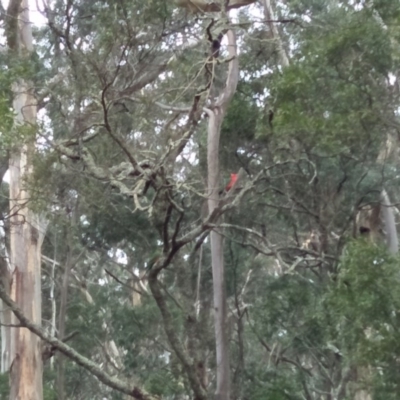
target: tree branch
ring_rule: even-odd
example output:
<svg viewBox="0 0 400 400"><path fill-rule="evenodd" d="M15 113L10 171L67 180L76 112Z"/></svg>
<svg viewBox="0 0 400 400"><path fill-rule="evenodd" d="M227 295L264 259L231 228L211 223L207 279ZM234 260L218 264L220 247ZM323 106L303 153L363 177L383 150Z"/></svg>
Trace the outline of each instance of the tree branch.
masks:
<svg viewBox="0 0 400 400"><path fill-rule="evenodd" d="M85 369L106 385L137 400L159 400L159 397L147 393L136 386L132 386L116 378L112 377L106 373L95 363L80 354L75 350L60 340L50 335L40 326L32 322L24 315L22 311L12 299L7 294L3 286L0 284L0 297L6 305L8 305L20 322L23 327L25 327L38 336L43 340Z"/></svg>
<svg viewBox="0 0 400 400"><path fill-rule="evenodd" d="M153 268L149 274L149 278L148 280L151 291L161 313L163 321L164 328L170 344L185 370L196 399L201 400L207 400L207 395L201 384L198 376L197 376L195 367L193 361L187 354L184 349L184 348L177 335L173 320L169 311L164 297L160 289L160 284L157 278L158 270Z"/></svg>

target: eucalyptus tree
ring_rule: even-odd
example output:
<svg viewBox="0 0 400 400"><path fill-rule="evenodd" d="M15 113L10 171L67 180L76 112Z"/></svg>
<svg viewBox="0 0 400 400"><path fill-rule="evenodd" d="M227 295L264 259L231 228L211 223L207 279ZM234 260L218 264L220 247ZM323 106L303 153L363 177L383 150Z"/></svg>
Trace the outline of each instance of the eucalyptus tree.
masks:
<svg viewBox="0 0 400 400"><path fill-rule="evenodd" d="M13 81L11 87L15 117L11 132L2 132L7 136L15 135L20 137L20 141L14 139L9 158L10 191L9 224L9 260L3 259L3 288L8 295L33 323L41 325L41 247L46 225L40 216L34 212L31 203L31 193L24 183L32 174L36 130L37 106L33 85L28 74L19 74ZM7 324L3 329L3 340L2 369L10 369L10 399L42 399L42 363L41 344L39 338L29 330L19 327L18 321L5 306L3 312L3 319ZM33 41L27 1L10 1L7 10L5 29L9 67L13 69L13 63L27 66L33 51Z"/></svg>
<svg viewBox="0 0 400 400"><path fill-rule="evenodd" d="M378 248L368 249L368 236L381 236L380 225L371 230L371 218L361 219L377 206L383 186L394 200L398 194L390 184L397 181L396 151L384 152L385 144L396 149L397 107L396 5L334 1L236 2L186 2L186 10L171 2L109 1L95 2L53 2L42 8L49 24L37 31L35 86L44 117L37 130L40 136L40 156L35 159L35 176L27 180L38 210L49 210L49 234L44 243L44 330L25 317L3 293L2 297L26 326L46 341L46 356L57 356L57 372L48 368L47 388L51 393L52 375L57 375L57 398L119 397L110 388L133 398L210 398L214 391L219 399L272 398L342 399L359 395L364 386L370 394L376 387L390 397L399 392L390 371L396 364L397 349L390 358L386 351L393 342L392 326L398 297L384 296L384 287L394 294L396 261ZM221 178L237 172L241 178L231 190L224 192ZM376 324L369 324L377 299L381 300L384 317ZM357 376L357 368L369 365L372 371L364 380ZM371 297L359 282L360 266L365 267L364 283ZM371 267L378 260L384 266L379 276ZM87 372L81 372L59 354L67 356ZM227 14L235 5L246 5Z"/></svg>
<svg viewBox="0 0 400 400"><path fill-rule="evenodd" d="M205 15L197 21L191 18L186 22L177 18L179 12L172 3L156 2L149 4L117 4L112 2L88 4L56 3L44 7L49 29L38 46L38 52L46 61L42 64L38 85L41 104L46 113L45 121L40 131L43 149L38 164L38 171L58 172L60 164L72 168L77 165L83 178L100 181L123 198L131 199L131 214L146 214L155 230L154 262L149 260L143 265L151 268L146 277L163 319L168 345L183 367L190 386L197 398L206 398L205 366L201 372L199 365L206 361L196 360L197 355L186 350L173 324L170 308L160 286L164 269L174 264L185 265L183 250L189 255L189 244L199 249L221 214L234 206L234 199L218 206L218 170L210 167L209 194L214 200L206 217L200 215L201 205L206 197L200 177L192 174L184 151L194 152L196 127L201 121L204 107L213 122L212 133L218 135L223 109L234 92L238 75L237 66L229 67L228 86L214 105L215 79L224 80L224 67L237 64L233 38L229 43L230 58L217 62L213 55L205 55L197 51L202 44L195 35L208 36L210 43L203 47L208 50L214 40L212 36L222 37L231 27L225 10L221 10L220 21ZM58 339L54 338L32 321L28 323L18 310L14 309L19 318L44 340L94 373L105 383L137 398L152 397L136 387L123 386L83 359L61 342L65 333L63 318L58 325ZM80 192L72 193L75 188L42 176L36 182L42 181L41 190L51 185L50 198L54 198L65 189L73 197L82 197ZM226 376L217 386L217 398L229 398L229 365L225 362L217 374ZM227 360L227 339L218 338L219 332L226 323L223 312L217 319L217 355L224 347L222 359ZM224 280L222 275L216 288L217 314L225 308L223 292ZM124 238L115 246L126 254L132 251L132 244ZM68 258L65 262L64 289L68 281L71 262ZM193 214L186 201L199 204L198 211ZM93 224L88 215L81 215L80 223ZM65 314L65 292L64 290L59 312ZM185 306L185 313L194 313L194 302ZM42 191L37 191L39 207ZM135 275L137 268L131 267L131 274ZM9 305L14 304L6 297L5 302ZM219 146L216 136L213 147ZM220 262L214 269L223 269ZM185 63L188 52L192 56ZM184 78L176 79L181 72ZM108 243L101 248L107 251ZM218 366L222 358L217 358Z"/></svg>

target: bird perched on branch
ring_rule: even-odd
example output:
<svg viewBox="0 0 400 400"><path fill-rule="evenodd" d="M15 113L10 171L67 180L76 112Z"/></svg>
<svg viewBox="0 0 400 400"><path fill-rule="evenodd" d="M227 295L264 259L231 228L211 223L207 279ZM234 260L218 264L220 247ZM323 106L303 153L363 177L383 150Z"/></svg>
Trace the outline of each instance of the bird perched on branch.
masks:
<svg viewBox="0 0 400 400"><path fill-rule="evenodd" d="M236 173L231 173L230 180L226 186L225 189L226 192L228 192L233 186L237 181L238 179L238 174Z"/></svg>

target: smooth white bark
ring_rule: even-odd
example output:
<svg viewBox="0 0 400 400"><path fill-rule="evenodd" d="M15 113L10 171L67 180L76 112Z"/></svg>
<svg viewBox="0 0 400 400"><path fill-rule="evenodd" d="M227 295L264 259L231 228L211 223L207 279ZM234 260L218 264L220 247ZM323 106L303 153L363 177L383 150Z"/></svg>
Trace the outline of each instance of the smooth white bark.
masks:
<svg viewBox="0 0 400 400"><path fill-rule="evenodd" d="M40 217L34 214L30 208L30 195L25 186L25 177L32 173L31 157L34 150L34 141L31 140L14 149L10 156L9 162L10 182L10 259L11 279L10 296L32 322L41 325L41 247L45 231L45 223L42 223ZM42 383L42 351L40 339L26 328L12 328L10 332L10 341L7 345L10 357L10 400L42 400L43 396ZM11 0L8 8L10 21L17 18L18 24L9 23L7 35L10 52L17 57L24 57L29 55L33 48L32 31L29 19L28 0ZM28 128L35 129L37 111L36 100L33 93L33 85L21 79L13 84L13 105L16 115L14 127L16 129L23 125ZM18 324L18 320L12 315L11 323Z"/></svg>

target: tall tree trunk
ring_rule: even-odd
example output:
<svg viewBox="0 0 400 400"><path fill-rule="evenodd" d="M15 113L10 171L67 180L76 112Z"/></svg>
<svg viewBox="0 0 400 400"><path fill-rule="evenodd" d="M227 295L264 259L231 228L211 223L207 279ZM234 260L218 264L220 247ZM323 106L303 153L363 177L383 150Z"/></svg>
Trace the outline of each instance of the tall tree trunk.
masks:
<svg viewBox="0 0 400 400"><path fill-rule="evenodd" d="M218 230L213 230L210 235L213 282L214 306L215 329L216 343L216 375L217 379L216 400L229 400L230 396L230 376L229 347L228 338L226 330L226 300L224 270L223 245L223 237ZM233 31L228 31L228 44L229 56L232 60L229 65L229 70L225 89L218 98L214 106L206 111L209 117L208 132L208 152L207 156L208 168L208 201L209 213L211 213L218 207L219 201L219 145L221 125L229 102L233 96L235 92L238 80L238 65L236 49L236 37Z"/></svg>
<svg viewBox="0 0 400 400"><path fill-rule="evenodd" d="M277 27L273 21L275 20L275 14L273 8L271 4L271 0L263 0L264 9L264 13L265 19L270 22L267 22L270 29L270 37L274 40L277 52L279 57L279 61L283 68L289 66L289 59L284 48L283 43L281 38Z"/></svg>
<svg viewBox="0 0 400 400"><path fill-rule="evenodd" d="M10 181L10 206L11 212L10 225L10 256L11 284L10 293L11 297L31 321L39 325L41 324L41 246L44 235L44 226L41 226L39 217L33 213L29 206L30 195L24 184L27 175L32 173L31 157L34 150L34 140L13 149L9 161ZM42 359L41 342L38 337L26 328L11 329L9 348L10 358L10 400L39 400L43 399L42 380ZM11 0L8 7L8 18L6 30L8 45L11 57L27 57L32 51L32 31L29 19L28 0ZM33 85L21 79L13 84L13 91L14 97L13 106L16 113L14 129L22 125L35 129L37 109L36 102L33 92ZM18 321L13 315L12 322L18 325Z"/></svg>

